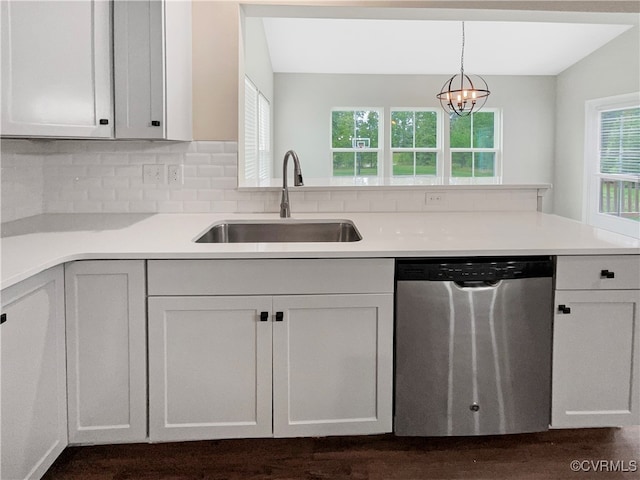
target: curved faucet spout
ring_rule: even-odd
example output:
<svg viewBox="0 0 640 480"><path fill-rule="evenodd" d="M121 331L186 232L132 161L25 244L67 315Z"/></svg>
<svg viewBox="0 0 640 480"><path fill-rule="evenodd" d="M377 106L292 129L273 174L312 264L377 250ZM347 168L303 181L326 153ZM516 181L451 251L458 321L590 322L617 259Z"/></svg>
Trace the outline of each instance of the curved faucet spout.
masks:
<svg viewBox="0 0 640 480"><path fill-rule="evenodd" d="M290 217L290 205L288 192L287 173L288 159L292 156L294 163L294 186L303 186L304 184L298 156L293 150L286 151L283 161L283 184L280 208L280 218L286 218Z"/></svg>

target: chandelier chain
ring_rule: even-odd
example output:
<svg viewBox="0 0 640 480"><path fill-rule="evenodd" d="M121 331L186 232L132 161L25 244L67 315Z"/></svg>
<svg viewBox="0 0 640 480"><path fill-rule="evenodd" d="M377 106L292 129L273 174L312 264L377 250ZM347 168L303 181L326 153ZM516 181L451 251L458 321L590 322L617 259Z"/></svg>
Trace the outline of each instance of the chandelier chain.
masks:
<svg viewBox="0 0 640 480"><path fill-rule="evenodd" d="M461 73L465 72L464 71L464 58L465 38L465 31L464 20L462 23L462 38L461 57Z"/></svg>

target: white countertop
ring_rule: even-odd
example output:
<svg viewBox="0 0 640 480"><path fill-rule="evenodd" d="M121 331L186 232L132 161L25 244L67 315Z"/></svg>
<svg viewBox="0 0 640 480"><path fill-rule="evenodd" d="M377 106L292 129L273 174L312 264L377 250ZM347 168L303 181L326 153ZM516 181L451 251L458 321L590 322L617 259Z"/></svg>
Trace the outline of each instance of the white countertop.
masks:
<svg viewBox="0 0 640 480"><path fill-rule="evenodd" d="M46 269L68 261L86 259L273 258L401 257L430 256L547 255L608 254L640 254L640 240L597 229L563 217L535 212L443 212L439 213L393 213L293 214L293 220L322 219L347 219L353 221L363 238L360 242L338 243L276 243L208 244L192 242L213 224L225 220L279 220L277 213L267 214L60 214L42 215L4 224L1 241L1 288L6 288Z"/></svg>

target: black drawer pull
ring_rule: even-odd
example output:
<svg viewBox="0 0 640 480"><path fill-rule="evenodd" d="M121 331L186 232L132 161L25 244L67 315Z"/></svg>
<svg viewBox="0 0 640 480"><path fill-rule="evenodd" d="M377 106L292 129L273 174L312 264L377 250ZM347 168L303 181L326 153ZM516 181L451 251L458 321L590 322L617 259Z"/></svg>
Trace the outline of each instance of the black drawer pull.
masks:
<svg viewBox="0 0 640 480"><path fill-rule="evenodd" d="M269 313L267 312L261 312L260 315L260 320L261 322L265 322L268 321Z"/></svg>
<svg viewBox="0 0 640 480"><path fill-rule="evenodd" d="M563 304L562 304L558 306L558 312L564 314L570 314L571 312L571 308Z"/></svg>
<svg viewBox="0 0 640 480"><path fill-rule="evenodd" d="M157 120L152 120L151 123L152 126L156 127L161 126L161 122Z"/></svg>
<svg viewBox="0 0 640 480"><path fill-rule="evenodd" d="M601 278L605 278L610 279L615 278L615 274L613 271L605 270L601 270L600 274L601 276Z"/></svg>
<svg viewBox="0 0 640 480"><path fill-rule="evenodd" d="M283 320L283 312L276 312L276 316L275 321L278 322L284 321Z"/></svg>
<svg viewBox="0 0 640 480"><path fill-rule="evenodd" d="M7 315L4 313L0 315L0 324L1 324L5 323L7 319Z"/></svg>
<svg viewBox="0 0 640 480"><path fill-rule="evenodd" d="M109 120L107 119L100 119L99 122L100 125L107 125L109 124Z"/></svg>

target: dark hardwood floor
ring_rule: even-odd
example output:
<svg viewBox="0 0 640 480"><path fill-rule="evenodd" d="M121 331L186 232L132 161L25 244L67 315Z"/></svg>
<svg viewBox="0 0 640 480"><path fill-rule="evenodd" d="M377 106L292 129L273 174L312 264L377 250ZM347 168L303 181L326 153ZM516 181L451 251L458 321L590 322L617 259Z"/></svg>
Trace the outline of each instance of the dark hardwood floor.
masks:
<svg viewBox="0 0 640 480"><path fill-rule="evenodd" d="M288 439L248 439L156 444L111 445L67 448L45 476L45 480L262 480L308 479L318 480L467 479L591 479L640 479L640 427L627 428L559 430L540 433L485 437L441 438L399 438L392 435ZM573 472L570 463L575 460L582 462L579 471Z"/></svg>

